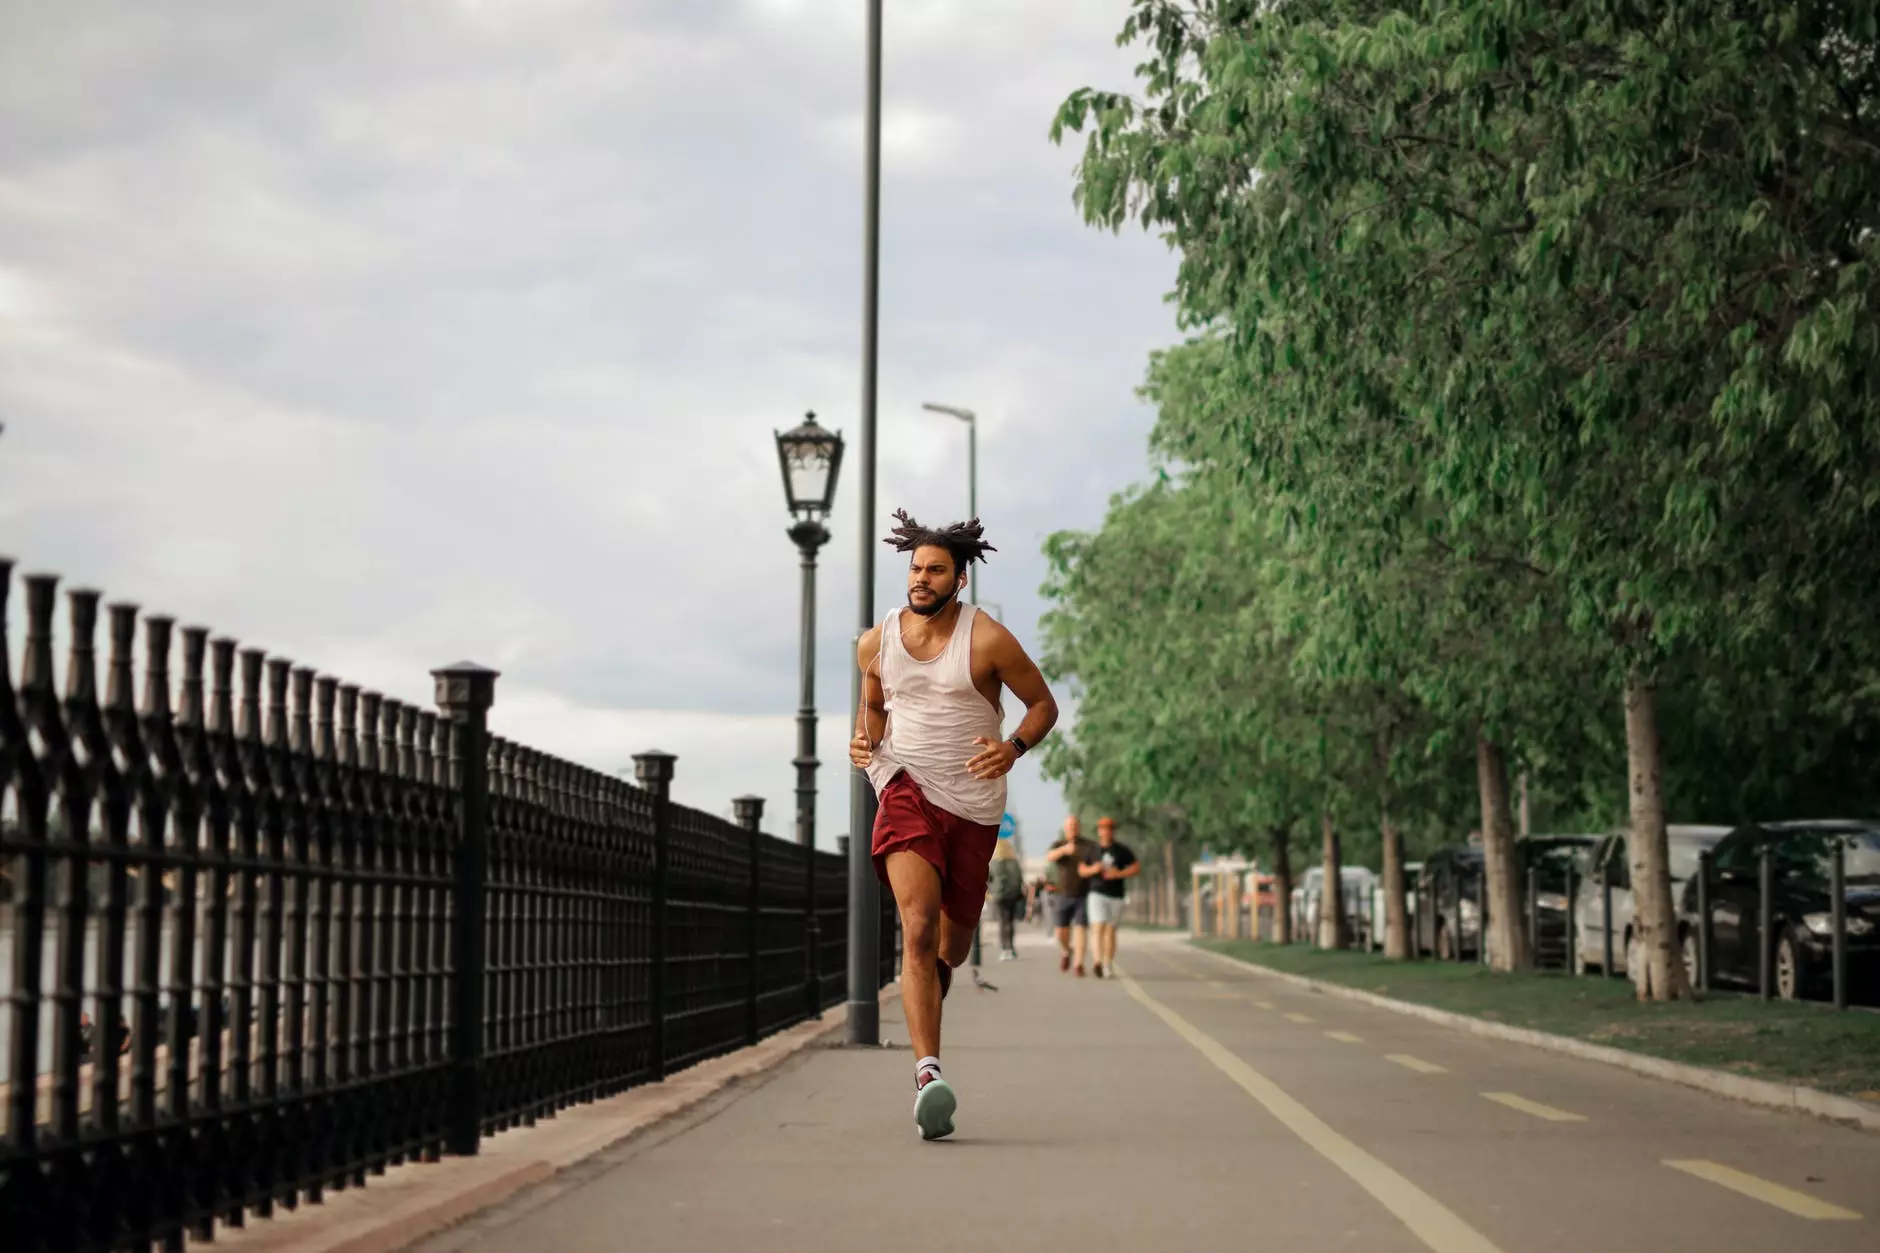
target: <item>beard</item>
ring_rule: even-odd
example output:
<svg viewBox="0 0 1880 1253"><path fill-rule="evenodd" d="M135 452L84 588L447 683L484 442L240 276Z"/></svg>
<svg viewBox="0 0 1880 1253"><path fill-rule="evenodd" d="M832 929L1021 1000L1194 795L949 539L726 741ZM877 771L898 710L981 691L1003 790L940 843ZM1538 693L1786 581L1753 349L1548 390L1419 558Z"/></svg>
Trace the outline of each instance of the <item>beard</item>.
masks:
<svg viewBox="0 0 1880 1253"><path fill-rule="evenodd" d="M957 586L953 590L943 595L934 592L932 601L924 604L915 602L912 591L908 596L908 608L918 615L925 617L931 617L941 612L954 600L959 590Z"/></svg>

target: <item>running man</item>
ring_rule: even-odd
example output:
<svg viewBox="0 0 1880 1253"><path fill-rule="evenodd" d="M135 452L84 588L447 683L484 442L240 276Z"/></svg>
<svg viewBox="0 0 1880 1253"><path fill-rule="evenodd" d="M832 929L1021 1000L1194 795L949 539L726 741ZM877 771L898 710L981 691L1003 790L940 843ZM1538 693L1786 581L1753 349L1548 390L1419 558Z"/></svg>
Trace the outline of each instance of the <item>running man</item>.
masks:
<svg viewBox="0 0 1880 1253"><path fill-rule="evenodd" d="M897 608L858 642L864 694L849 752L854 765L866 770L880 802L871 842L877 873L896 898L903 934L902 1001L916 1062L914 1120L924 1140L951 1135L957 1098L940 1071L941 1006L955 968L966 961L986 896L990 863L1006 803L1006 774L1056 723L1058 708L1038 668L1008 629L959 599L970 566L995 549L984 541L979 519L938 529L921 526L903 511L895 512L899 524L885 542L910 556L906 609ZM1004 688L1026 706L1015 734L1002 739Z"/></svg>
<svg viewBox="0 0 1880 1253"><path fill-rule="evenodd" d="M1133 850L1115 839L1115 820L1105 815L1098 820L1098 845L1100 850L1097 870L1093 878L1087 908L1095 951L1095 974L1099 977L1114 973L1118 931L1126 903L1126 881L1140 873L1141 865Z"/></svg>

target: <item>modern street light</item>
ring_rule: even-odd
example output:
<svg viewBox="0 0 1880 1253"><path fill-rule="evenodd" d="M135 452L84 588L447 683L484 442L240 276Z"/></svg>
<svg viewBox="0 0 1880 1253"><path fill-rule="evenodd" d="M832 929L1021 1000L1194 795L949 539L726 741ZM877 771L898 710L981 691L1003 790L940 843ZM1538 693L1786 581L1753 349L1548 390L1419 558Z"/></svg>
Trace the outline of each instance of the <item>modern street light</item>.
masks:
<svg viewBox="0 0 1880 1253"><path fill-rule="evenodd" d="M775 433L788 508L795 520L787 532L801 553L800 691L796 767L796 837L804 852L806 882L814 883L815 859L816 770L815 739L817 718L814 701L816 564L818 551L831 535L822 520L832 508L844 447L841 435L819 426L812 411L798 427ZM817 956L820 936L812 895L805 909L805 1004L810 1016L821 1017Z"/></svg>
<svg viewBox="0 0 1880 1253"><path fill-rule="evenodd" d="M969 503L968 518L977 518L976 491L977 442L976 437L976 414L970 409L930 402L923 405L924 410L959 419L967 424L969 439ZM981 964L981 931L976 922L969 961L976 970ZM969 584L969 602L977 606L978 577L975 575Z"/></svg>
<svg viewBox="0 0 1880 1253"><path fill-rule="evenodd" d="M858 640L874 623L876 468L882 49L883 0L868 0L866 34L862 338L860 433L861 478L858 494ZM851 1045L879 1046L879 962L880 889L872 864L872 838L876 798L865 772L851 767L848 884L847 1040ZM853 707L859 710L862 694L859 669L851 669Z"/></svg>
<svg viewBox="0 0 1880 1253"><path fill-rule="evenodd" d="M969 436L969 505L968 516L975 519L978 515L976 500L976 470L977 460L976 415L973 411L959 407L934 403L927 403L922 406L927 411L953 417L967 424ZM969 602L978 605L976 576L969 586Z"/></svg>

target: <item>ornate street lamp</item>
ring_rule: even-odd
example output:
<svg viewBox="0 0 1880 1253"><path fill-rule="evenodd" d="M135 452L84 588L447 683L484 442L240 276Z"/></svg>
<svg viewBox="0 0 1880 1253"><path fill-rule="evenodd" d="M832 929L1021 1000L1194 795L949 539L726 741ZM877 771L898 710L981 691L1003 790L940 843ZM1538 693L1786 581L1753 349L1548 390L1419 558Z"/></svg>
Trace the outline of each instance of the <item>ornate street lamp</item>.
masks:
<svg viewBox="0 0 1880 1253"><path fill-rule="evenodd" d="M788 508L793 515L804 520L819 521L831 511L844 448L842 435L819 426L812 411L802 423L788 431L776 433L776 437Z"/></svg>
<svg viewBox="0 0 1880 1253"><path fill-rule="evenodd" d="M816 565L818 550L831 537L822 520L832 508L843 452L843 436L819 426L812 411L798 427L775 434L788 509L795 520L787 532L801 553L800 691L796 769L796 837L804 852L806 873L813 876L815 869L814 840L816 805L815 774L819 763L815 755L816 713L814 702ZM805 906L805 1002L808 1013L820 1017L820 982L817 964L819 929L813 906Z"/></svg>

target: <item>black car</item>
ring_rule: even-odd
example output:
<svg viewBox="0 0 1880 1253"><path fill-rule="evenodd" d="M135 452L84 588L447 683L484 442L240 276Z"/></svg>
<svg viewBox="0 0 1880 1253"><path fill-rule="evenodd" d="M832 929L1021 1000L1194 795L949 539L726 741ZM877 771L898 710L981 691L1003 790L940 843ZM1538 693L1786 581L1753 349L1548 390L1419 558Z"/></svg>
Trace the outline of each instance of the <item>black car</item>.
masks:
<svg viewBox="0 0 1880 1253"><path fill-rule="evenodd" d="M1756 987L1760 968L1760 855L1765 844L1772 851L1773 879L1771 947L1773 992L1787 1000L1825 992L1832 978L1831 883L1832 848L1838 840L1844 849L1847 948L1849 984L1871 986L1880 980L1880 823L1824 820L1752 824L1734 829L1715 845L1710 889L1711 973L1715 982ZM1696 969L1696 878L1686 882L1679 900L1680 927L1687 971Z"/></svg>
<svg viewBox="0 0 1880 1253"><path fill-rule="evenodd" d="M1523 875L1533 869L1536 950L1533 958L1538 967L1566 968L1569 964L1567 929L1569 881L1574 885L1585 882L1591 870L1591 855L1601 836L1589 834L1566 835L1533 835L1516 840L1516 849ZM1525 894L1528 880L1524 878L1521 889Z"/></svg>
<svg viewBox="0 0 1880 1253"><path fill-rule="evenodd" d="M1457 959L1459 942L1461 956L1468 959L1478 951L1477 891L1483 872L1483 852L1479 847L1467 846L1441 850L1425 859L1413 888L1419 896L1414 912L1417 948L1445 960Z"/></svg>

